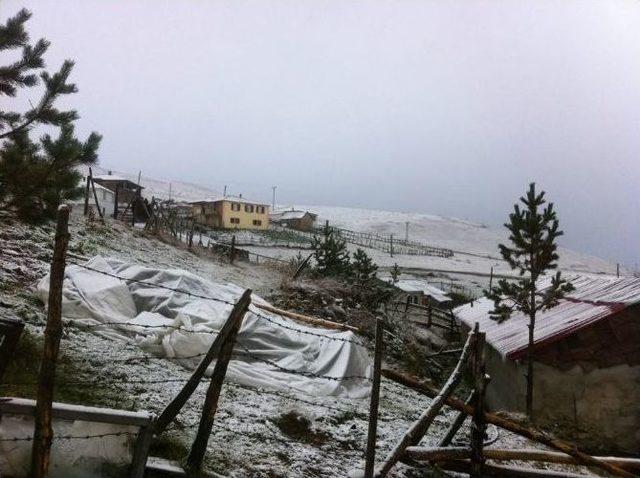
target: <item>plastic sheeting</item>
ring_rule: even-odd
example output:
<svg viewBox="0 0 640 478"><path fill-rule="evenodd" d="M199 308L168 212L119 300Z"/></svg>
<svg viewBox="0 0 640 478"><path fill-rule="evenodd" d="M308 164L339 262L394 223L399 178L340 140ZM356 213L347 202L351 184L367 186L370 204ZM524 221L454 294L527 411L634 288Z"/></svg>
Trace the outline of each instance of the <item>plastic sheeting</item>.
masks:
<svg viewBox="0 0 640 478"><path fill-rule="evenodd" d="M178 359L206 352L229 315L233 305L166 289L177 289L197 295L235 303L245 290L231 283L222 284L210 282L184 270L148 268L114 259L96 256L85 264L96 271L70 264L64 273L62 318L86 325L108 323L116 326L91 328L93 332L118 340L132 340L145 350L154 354ZM292 388L308 393L359 398L369 395L370 383L367 379L348 378L356 376L370 376L370 360L366 349L349 341L359 342L353 333L309 327L252 306L244 318L226 378L243 385L272 388ZM42 301L47 302L49 279L47 275L38 283L37 292ZM180 360L186 367L195 368L200 358ZM252 303L267 303L259 297L252 295ZM331 376L339 379L318 378L313 375ZM280 367L300 373L291 373L278 368ZM154 285L143 284L133 281L143 281ZM126 279L115 278L102 272ZM259 360L271 361L273 365ZM176 326L187 330L176 330Z"/></svg>

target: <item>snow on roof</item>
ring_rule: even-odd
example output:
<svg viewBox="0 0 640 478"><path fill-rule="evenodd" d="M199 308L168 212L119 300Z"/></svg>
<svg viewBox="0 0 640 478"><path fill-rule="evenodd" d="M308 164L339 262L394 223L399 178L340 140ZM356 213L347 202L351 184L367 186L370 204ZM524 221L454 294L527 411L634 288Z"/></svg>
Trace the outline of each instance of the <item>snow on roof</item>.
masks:
<svg viewBox="0 0 640 478"><path fill-rule="evenodd" d="M301 219L308 214L314 219L318 216L307 211L295 210L289 210L287 211L277 212L270 215L271 220L282 220Z"/></svg>
<svg viewBox="0 0 640 478"><path fill-rule="evenodd" d="M211 203L224 201L240 203L247 204L251 204L265 206L269 206L268 204L256 201L252 201L238 196L219 196L217 197L208 198L194 201L191 201L191 204L207 203Z"/></svg>
<svg viewBox="0 0 640 478"><path fill-rule="evenodd" d="M568 295L554 308L537 314L534 335L534 343L539 346L546 346L579 330L601 321L630 306L640 302L640 278L621 278L610 276L573 275L567 277L576 289ZM512 359L517 359L523 356L528 344L528 329L529 317L519 312L515 313L507 321L500 323L490 318L489 313L493 308L493 302L484 298L454 309L455 316L469 327L473 327L477 321L481 331L486 333L486 339L502 356ZM549 287L551 279L546 277L540 281L539 286L543 289Z"/></svg>
<svg viewBox="0 0 640 478"><path fill-rule="evenodd" d="M422 293L426 296L428 296L439 302L446 302L451 300L447 293L424 281L416 279L401 279L392 285L407 293Z"/></svg>

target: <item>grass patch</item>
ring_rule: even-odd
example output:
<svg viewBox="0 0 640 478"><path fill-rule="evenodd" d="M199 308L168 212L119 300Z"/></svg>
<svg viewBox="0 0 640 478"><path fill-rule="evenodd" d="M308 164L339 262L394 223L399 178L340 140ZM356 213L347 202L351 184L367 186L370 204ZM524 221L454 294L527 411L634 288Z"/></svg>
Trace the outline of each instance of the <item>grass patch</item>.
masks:
<svg viewBox="0 0 640 478"><path fill-rule="evenodd" d="M164 458L168 460L179 461L185 460L189 452L189 447L186 445L178 438L166 435L161 435L154 438L150 447L150 455L156 457Z"/></svg>
<svg viewBox="0 0 640 478"><path fill-rule="evenodd" d="M34 335L25 330L21 336L10 363L5 371L0 388L0 395L35 399L37 392L37 383L43 347L43 336ZM54 401L92 406L112 406L123 399L117 390L101 386L99 379L90 387L74 383L80 376L95 375L95 371L85 370L69 356L61 352L58 357L54 394Z"/></svg>
<svg viewBox="0 0 640 478"><path fill-rule="evenodd" d="M272 421L284 434L298 441L304 442L315 445L321 445L325 443L331 438L328 433L314 430L311 427L311 421L307 418L294 411L290 411L279 416Z"/></svg>

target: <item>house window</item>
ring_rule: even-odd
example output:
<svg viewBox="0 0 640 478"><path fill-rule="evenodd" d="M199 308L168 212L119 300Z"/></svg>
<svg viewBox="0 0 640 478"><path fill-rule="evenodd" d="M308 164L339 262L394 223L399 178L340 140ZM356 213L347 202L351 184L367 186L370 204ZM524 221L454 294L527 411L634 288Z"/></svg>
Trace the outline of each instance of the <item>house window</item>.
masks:
<svg viewBox="0 0 640 478"><path fill-rule="evenodd" d="M254 206L249 204L245 204L245 212L249 213L253 213L254 211Z"/></svg>
<svg viewBox="0 0 640 478"><path fill-rule="evenodd" d="M234 211L240 211L240 204L238 203L232 203L231 206L231 210Z"/></svg>
<svg viewBox="0 0 640 478"><path fill-rule="evenodd" d="M257 206L257 212L260 214L264 214L265 212L265 207L263 206Z"/></svg>
<svg viewBox="0 0 640 478"><path fill-rule="evenodd" d="M256 226L260 226L262 225L262 221L260 220L253 220L253 225Z"/></svg>
<svg viewBox="0 0 640 478"><path fill-rule="evenodd" d="M238 218L233 217L229 219L232 224L238 224L240 223L240 219Z"/></svg>

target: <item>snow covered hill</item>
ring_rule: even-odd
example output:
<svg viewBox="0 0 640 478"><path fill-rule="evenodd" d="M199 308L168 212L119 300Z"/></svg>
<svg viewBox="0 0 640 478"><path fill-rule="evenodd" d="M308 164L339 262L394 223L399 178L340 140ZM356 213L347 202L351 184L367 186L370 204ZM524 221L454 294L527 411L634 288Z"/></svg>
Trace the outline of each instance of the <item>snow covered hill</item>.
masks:
<svg viewBox="0 0 640 478"><path fill-rule="evenodd" d="M397 256L394 261L385 254L377 254L382 265L397 263L402 266L430 267L446 269L450 263L457 270L474 270L488 273L492 265L498 271L508 272L508 267L499 257L498 244L507 241L507 232L505 228L498 229L465 220L426 214L397 212L339 207L315 206L296 206L296 209L303 209L319 214L318 223L322 224L327 220L333 225L357 231L390 234L399 239L405 239L406 223L409 223L409 239L454 250L456 253L452 259L417 256ZM561 269L574 271L613 274L616 270L616 265L606 260L562 247L559 251ZM486 257L482 258L460 253L470 253ZM467 264L460 269L461 263Z"/></svg>

